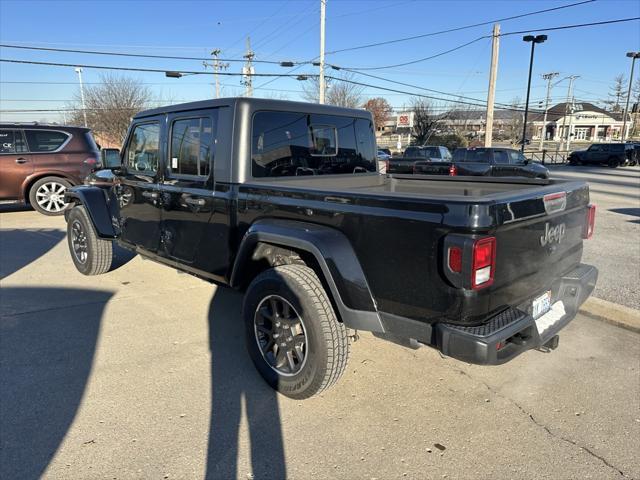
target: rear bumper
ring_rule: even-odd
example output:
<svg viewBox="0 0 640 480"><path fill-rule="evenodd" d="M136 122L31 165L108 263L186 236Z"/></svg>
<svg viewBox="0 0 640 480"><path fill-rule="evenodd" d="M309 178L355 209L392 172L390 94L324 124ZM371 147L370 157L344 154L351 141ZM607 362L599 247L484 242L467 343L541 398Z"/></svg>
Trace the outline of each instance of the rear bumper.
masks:
<svg viewBox="0 0 640 480"><path fill-rule="evenodd" d="M528 301L518 306L510 307L478 326L465 326L442 323L432 324L380 312L384 333L373 333L378 337L416 349L422 343L438 349L445 355L470 363L484 365L497 365L507 362L527 350L546 347L553 348L557 345L557 333L575 317L580 307L593 291L598 277L598 270L591 265L581 264L574 270L555 280L543 290L538 292ZM541 325L540 330L532 315L532 300L546 291L551 291L551 300L552 308L549 313L541 316L538 321Z"/></svg>
<svg viewBox="0 0 640 480"><path fill-rule="evenodd" d="M548 327L540 331L531 313L531 301L516 307L511 307L492 318L482 325L469 327L441 323L434 325L433 345L445 355L470 363L486 365L497 365L507 362L526 350L538 348L554 341L554 337L575 317L581 304L587 299L594 289L599 271L593 266L582 264L571 272L553 282L550 287L552 308L547 319ZM544 321L546 314L537 321Z"/></svg>

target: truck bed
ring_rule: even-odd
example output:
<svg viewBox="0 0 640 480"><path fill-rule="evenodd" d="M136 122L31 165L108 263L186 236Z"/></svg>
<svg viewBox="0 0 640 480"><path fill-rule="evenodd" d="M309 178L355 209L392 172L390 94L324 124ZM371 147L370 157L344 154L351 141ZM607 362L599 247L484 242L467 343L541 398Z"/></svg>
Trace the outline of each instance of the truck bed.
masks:
<svg viewBox="0 0 640 480"><path fill-rule="evenodd" d="M486 203L502 201L508 199L512 201L541 196L558 190L569 191L585 187L585 182L570 182L559 180L530 179L521 177L475 177L471 179L464 177L397 175L389 176L374 174L364 174L351 176L343 175L270 178L254 180L256 186L263 188L273 187L279 189L301 189L308 191L342 194L352 197L356 196L363 199L368 196L399 197L418 200L463 202L470 203Z"/></svg>

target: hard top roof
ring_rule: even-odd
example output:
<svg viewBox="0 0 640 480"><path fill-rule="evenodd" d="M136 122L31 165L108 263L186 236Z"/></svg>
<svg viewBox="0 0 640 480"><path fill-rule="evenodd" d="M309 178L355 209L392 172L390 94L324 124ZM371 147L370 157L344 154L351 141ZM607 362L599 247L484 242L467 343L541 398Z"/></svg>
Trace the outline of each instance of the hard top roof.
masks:
<svg viewBox="0 0 640 480"><path fill-rule="evenodd" d="M271 99L239 97L206 100L165 106L148 110L142 111L135 115L133 119L138 119L157 115L212 108L227 106L230 107L241 106L245 106L255 111L260 110L278 110L332 115L353 116L358 117L371 118L370 113L363 109L356 109L310 103Z"/></svg>

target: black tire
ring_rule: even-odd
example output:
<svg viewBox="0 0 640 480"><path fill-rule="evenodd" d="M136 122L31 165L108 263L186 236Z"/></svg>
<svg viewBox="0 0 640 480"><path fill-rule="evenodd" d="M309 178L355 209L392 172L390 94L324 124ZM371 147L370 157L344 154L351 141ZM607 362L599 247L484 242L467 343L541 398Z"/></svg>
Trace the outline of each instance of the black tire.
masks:
<svg viewBox="0 0 640 480"><path fill-rule="evenodd" d="M80 205L73 207L68 215L67 222L67 238L70 253L75 266L79 272L85 275L97 275L105 273L110 269L112 263L113 253L113 248L112 241L99 238L96 233L92 223L84 207Z"/></svg>
<svg viewBox="0 0 640 480"><path fill-rule="evenodd" d="M32 185L29 191L29 201L32 207L40 213L49 216L56 216L64 214L65 211L73 205L68 204L63 201L64 192L73 185L63 178L50 176L39 179Z"/></svg>
<svg viewBox="0 0 640 480"><path fill-rule="evenodd" d="M339 322L322 284L312 269L302 265L283 265L264 271L253 280L245 294L242 314L245 322L247 348L256 368L270 386L284 395L296 399L309 398L332 386L340 378L346 367L349 355L349 342L345 326ZM266 318L285 319L290 317L299 318L305 343L303 362L298 356L297 370L289 367L290 363L281 367L272 364L277 362L277 357L273 351L263 354L262 344L264 348L268 338L269 346L286 339L295 341L300 335L293 333L277 340L273 340L276 321L270 326L272 335L262 333L257 325ZM272 300L284 300L294 310L288 316L285 312L273 314L272 307L270 316L261 316L263 309L268 311ZM282 350L288 356L287 351L296 354L292 350L275 345L272 349ZM263 331L266 323L261 324ZM289 373L282 372L289 368ZM272 359L271 364L267 357Z"/></svg>
<svg viewBox="0 0 640 480"><path fill-rule="evenodd" d="M619 160L615 157L610 157L607 162L608 167L613 168L617 168L620 164Z"/></svg>

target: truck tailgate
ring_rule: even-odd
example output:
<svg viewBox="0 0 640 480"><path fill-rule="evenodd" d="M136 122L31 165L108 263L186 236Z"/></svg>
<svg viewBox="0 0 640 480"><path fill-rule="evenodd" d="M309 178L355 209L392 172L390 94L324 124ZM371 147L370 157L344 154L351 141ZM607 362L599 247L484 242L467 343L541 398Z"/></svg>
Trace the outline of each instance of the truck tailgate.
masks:
<svg viewBox="0 0 640 480"><path fill-rule="evenodd" d="M587 219L589 198L587 187L574 183L558 189L557 193L547 193L538 197L513 203L507 202L499 206L499 214L502 218L502 225L497 228L494 234L497 242L495 279L490 302L490 310L495 310L507 305L516 305L540 294L549 289L553 281L575 268L581 261L583 234Z"/></svg>

